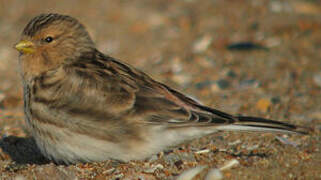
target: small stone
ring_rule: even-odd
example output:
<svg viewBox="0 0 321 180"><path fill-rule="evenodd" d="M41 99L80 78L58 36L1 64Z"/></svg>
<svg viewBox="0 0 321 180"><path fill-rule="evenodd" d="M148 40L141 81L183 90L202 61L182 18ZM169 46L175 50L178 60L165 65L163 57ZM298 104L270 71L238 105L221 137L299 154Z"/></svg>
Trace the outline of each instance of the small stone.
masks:
<svg viewBox="0 0 321 180"><path fill-rule="evenodd" d="M271 101L270 100L266 98L263 98L259 100L256 104L256 108L262 112L265 113L267 112L271 105Z"/></svg>
<svg viewBox="0 0 321 180"><path fill-rule="evenodd" d="M230 85L229 81L222 79L221 79L217 81L217 84L220 89L225 89L229 87Z"/></svg>
<svg viewBox="0 0 321 180"><path fill-rule="evenodd" d="M206 35L197 40L196 41L194 44L193 48L193 52L196 53L200 53L205 51L206 50L207 50L213 39L210 35Z"/></svg>
<svg viewBox="0 0 321 180"><path fill-rule="evenodd" d="M238 166L240 164L238 160L234 159L232 160L231 160L224 164L220 169L222 171L230 169L233 167Z"/></svg>
<svg viewBox="0 0 321 180"><path fill-rule="evenodd" d="M319 72L313 75L313 81L317 86L321 87L321 72Z"/></svg>
<svg viewBox="0 0 321 180"><path fill-rule="evenodd" d="M234 71L230 70L226 73L226 76L231 78L235 78L237 75Z"/></svg>
<svg viewBox="0 0 321 180"><path fill-rule="evenodd" d="M281 101L280 97L278 96L274 97L272 97L271 100L272 103L275 104L279 104Z"/></svg>
<svg viewBox="0 0 321 180"><path fill-rule="evenodd" d="M254 146L249 146L245 148L249 151L252 151L258 148L260 146L258 145L252 145Z"/></svg>
<svg viewBox="0 0 321 180"><path fill-rule="evenodd" d="M267 48L259 44L252 42L236 42L238 43L233 43L228 45L227 48L228 50L239 51L243 51L256 50L260 50L264 49L266 50Z"/></svg>
<svg viewBox="0 0 321 180"><path fill-rule="evenodd" d="M217 82L211 85L211 89L214 93L215 92L222 90L227 89L230 85L229 81L222 79L217 81L215 81Z"/></svg>
<svg viewBox="0 0 321 180"><path fill-rule="evenodd" d="M207 80L205 81L203 81L195 84L196 88L198 89L202 89L208 87L213 84L215 84L215 81L211 81Z"/></svg>
<svg viewBox="0 0 321 180"><path fill-rule="evenodd" d="M242 141L238 139L238 140L235 141L227 144L230 146L240 144Z"/></svg>
<svg viewBox="0 0 321 180"><path fill-rule="evenodd" d="M179 160L174 163L177 168L180 169L183 167L181 166L185 163L181 160Z"/></svg>
<svg viewBox="0 0 321 180"><path fill-rule="evenodd" d="M209 153L210 151L210 149L204 149L202 150L196 151L195 154L200 154Z"/></svg>
<svg viewBox="0 0 321 180"><path fill-rule="evenodd" d="M115 168L111 168L109 169L108 169L102 172L102 174L113 174L111 173L115 172L116 169Z"/></svg>
<svg viewBox="0 0 321 180"><path fill-rule="evenodd" d="M161 164L156 164L158 165L152 165L152 167L144 170L145 173L153 173L158 169L162 169L165 167Z"/></svg>

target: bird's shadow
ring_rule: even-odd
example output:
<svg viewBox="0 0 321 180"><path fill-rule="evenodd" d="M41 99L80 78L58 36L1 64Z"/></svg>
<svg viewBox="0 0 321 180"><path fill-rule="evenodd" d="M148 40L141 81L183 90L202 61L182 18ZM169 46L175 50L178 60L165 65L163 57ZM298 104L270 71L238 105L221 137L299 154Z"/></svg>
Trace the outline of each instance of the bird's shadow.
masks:
<svg viewBox="0 0 321 180"><path fill-rule="evenodd" d="M1 139L0 140L0 148L4 153L8 154L14 163L14 164L19 165L34 164L38 165L42 165L46 164L53 163L57 165L71 165L67 163L52 161L43 156L35 141L32 137L25 137L9 136ZM126 162L121 161L117 160L111 160L112 167L116 167L121 164L125 164Z"/></svg>
<svg viewBox="0 0 321 180"><path fill-rule="evenodd" d="M43 156L40 151L35 142L33 138L29 137L8 136L0 139L0 147L4 153L8 154L15 163L20 164L38 164L38 165L51 163L50 162L50 161Z"/></svg>

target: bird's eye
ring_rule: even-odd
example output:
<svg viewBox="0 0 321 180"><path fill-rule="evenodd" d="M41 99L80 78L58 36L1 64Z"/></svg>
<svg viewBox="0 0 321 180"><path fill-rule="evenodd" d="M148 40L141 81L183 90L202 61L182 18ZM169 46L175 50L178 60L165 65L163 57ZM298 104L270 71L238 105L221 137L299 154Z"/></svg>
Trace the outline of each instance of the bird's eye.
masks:
<svg viewBox="0 0 321 180"><path fill-rule="evenodd" d="M53 38L50 36L49 36L45 38L45 42L49 43L53 41Z"/></svg>

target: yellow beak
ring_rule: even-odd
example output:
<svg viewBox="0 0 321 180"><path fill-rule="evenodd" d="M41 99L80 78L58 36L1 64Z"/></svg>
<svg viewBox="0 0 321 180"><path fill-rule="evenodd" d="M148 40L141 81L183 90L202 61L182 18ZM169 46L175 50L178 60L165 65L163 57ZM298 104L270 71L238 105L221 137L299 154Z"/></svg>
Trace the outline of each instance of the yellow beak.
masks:
<svg viewBox="0 0 321 180"><path fill-rule="evenodd" d="M35 48L33 43L29 41L23 40L21 41L15 45L15 50L16 48L19 52L27 54L32 53L35 51Z"/></svg>

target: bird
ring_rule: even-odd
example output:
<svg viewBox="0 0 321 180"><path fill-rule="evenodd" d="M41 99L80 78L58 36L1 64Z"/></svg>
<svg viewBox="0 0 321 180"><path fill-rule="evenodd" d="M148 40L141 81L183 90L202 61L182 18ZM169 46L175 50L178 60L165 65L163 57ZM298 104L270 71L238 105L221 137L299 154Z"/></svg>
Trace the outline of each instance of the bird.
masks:
<svg viewBox="0 0 321 180"><path fill-rule="evenodd" d="M50 160L67 164L105 161L114 160L125 162L133 160L143 160L166 149L177 146L181 143L222 131L242 131L288 133L294 133L301 134L305 133L301 127L283 122L257 117L232 115L204 105L190 97L152 78L142 71L120 60L105 54L98 50L95 45L84 25L71 16L54 13L36 15L25 27L20 40L15 46L19 53L19 70L23 84L25 122L42 154Z"/></svg>

